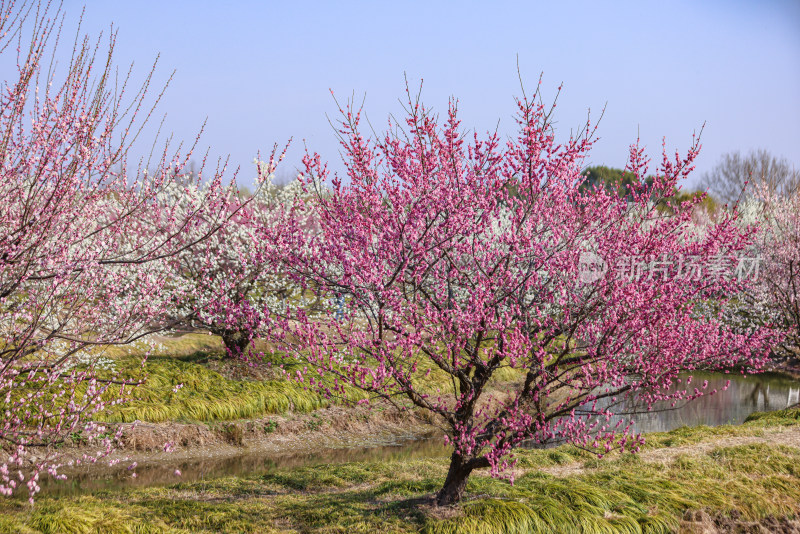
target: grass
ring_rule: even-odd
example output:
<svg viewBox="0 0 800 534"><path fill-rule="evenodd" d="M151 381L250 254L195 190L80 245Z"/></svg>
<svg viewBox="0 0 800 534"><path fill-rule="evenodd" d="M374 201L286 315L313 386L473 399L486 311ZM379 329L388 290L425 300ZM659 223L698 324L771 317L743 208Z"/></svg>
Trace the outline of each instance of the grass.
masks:
<svg viewBox="0 0 800 534"><path fill-rule="evenodd" d="M188 357L199 354L222 354L224 350L221 338L213 335L198 333L187 333L179 336L169 337L163 337L161 341L150 344L144 341L138 341L128 345L123 345L103 347L101 353L106 356L116 358L132 355L142 355L147 352L157 356L169 356Z"/></svg>
<svg viewBox="0 0 800 534"><path fill-rule="evenodd" d="M727 447L717 447L702 453L678 455L666 464L646 462L641 456L624 455L590 463L592 468L571 476L552 476L537 468L591 460L591 455L572 446L519 452L520 466L527 469L513 484L478 474L471 477L463 504L442 514L424 503L440 486L446 471L446 459L338 464L281 471L257 477L225 478L178 484L170 487L108 492L56 499L42 496L32 509L20 500L0 501L0 532L89 533L323 532L327 533L422 532L431 534L543 532L620 533L663 533L676 531L686 510L705 510L712 515L729 516L736 514L743 520L759 520L768 516L796 517L800 508L800 449L764 443ZM683 443L730 436L733 430L698 428L651 435L649 448L664 447L666 442ZM742 433L763 432L775 426L800 425L800 410L795 409L757 417L740 426Z"/></svg>
<svg viewBox="0 0 800 534"><path fill-rule="evenodd" d="M308 412L330 405L331 401L293 381L280 378L260 381L229 379L196 360L187 361L168 357L150 357L145 366L147 381L133 390L131 400L119 406L111 407L102 418L110 422L131 422L135 420L154 422L176 421L197 422L208 422L255 418L271 414L282 414L290 411ZM119 370L135 375L140 367L139 359L134 358L117 359ZM181 389L174 390L179 383L183 385Z"/></svg>
<svg viewBox="0 0 800 534"><path fill-rule="evenodd" d="M281 377L263 380L228 378L208 367L215 357L208 354L219 354L219 337L191 333L162 344L148 359L144 369L148 381L133 389L132 398L123 404L110 409L99 418L108 422L132 422L136 420L151 422L210 422L257 418L266 415L283 414L291 411L305 413L329 406L334 401L327 399L298 383ZM417 382L423 391L453 393L452 381L442 371L423 361L420 366ZM132 350L135 355L113 354L116 370L126 377L136 379L141 375L140 347ZM517 369L503 368L497 371L490 382L496 385L520 379L523 373ZM346 393L348 400L357 401L367 396L364 392L347 386ZM275 356L264 356L273 363L291 367L291 362ZM114 392L109 391L106 400L113 398ZM108 350L123 350L117 346ZM180 383L183 387L174 391Z"/></svg>
<svg viewBox="0 0 800 534"><path fill-rule="evenodd" d="M155 423L171 422L206 423L251 419L291 412L307 413L330 405L338 399L327 399L313 390L296 381L283 378L279 373L260 377L246 376L237 378L217 372L213 367L223 367L222 348L219 337L200 334L189 334L174 338L165 338L156 343L139 342L126 347L106 347L95 355L110 359L113 370L98 370L99 376L130 379L136 381L146 376L146 382L128 391L125 402L109 408L95 416L97 420L113 423L129 423L137 420ZM423 366L419 370L417 381L422 390L430 392L452 393L452 382L441 370ZM494 385L521 378L518 370L503 368L491 379ZM367 394L355 388L346 387L347 400L356 401L366 398ZM119 389L111 386L102 397L108 402L120 397ZM292 360L286 361L276 356L264 356L274 364L280 364L291 370ZM79 384L76 389L77 398L82 398L86 390L86 384ZM142 356L149 351L150 355L142 369ZM53 393L64 386L58 383L51 386ZM238 361L239 368L247 368L247 364ZM26 393L20 389L19 395Z"/></svg>
<svg viewBox="0 0 800 534"><path fill-rule="evenodd" d="M224 351L220 337L203 334L186 334L175 338L166 338L151 344L140 342L127 346L113 346L104 348L102 354L113 359L115 371L122 377L134 380L146 376L146 382L134 388L125 403L108 409L96 418L108 422L132 422L137 420L151 422L218 422L257 418L262 416L295 412L307 413L328 406L334 402L292 380L288 380L273 372L273 378L260 379L251 377L233 378L222 374L212 368L226 362L221 358ZM119 396L119 390L110 388L103 397L108 401ZM350 389L347 395L355 400L365 397L362 393ZM149 351L150 355L142 369L142 356ZM239 362L238 367L248 368L246 363Z"/></svg>
<svg viewBox="0 0 800 534"><path fill-rule="evenodd" d="M32 509L20 500L0 500L0 532L40 533L337 532L426 532L431 534L541 532L674 532L687 510L703 509L726 517L736 512L745 519L758 520L770 515L795 517L800 509L800 449L763 443L733 447L718 447L701 454L676 456L665 465L645 462L640 456L612 455L602 460L574 446L517 452L519 475L514 485L476 473L471 477L464 503L444 514L424 503L443 484L447 459L339 464L282 471L258 477L226 478L137 490L100 492L72 497L40 497ZM211 335L170 342L146 361L147 382L134 390L132 400L105 413L105 420L117 422L142 421L218 422L234 443L242 439L238 427L225 422L293 411L311 412L332 402L294 382L283 379L232 378L213 369L216 360L203 353L216 351ZM764 435L777 426L800 425L800 408L752 415L744 425L686 428L648 435L644 451L688 445L728 437ZM141 369L139 356L114 353L116 368L126 376L137 377ZM562 477L545 474L540 469L569 464L583 465L582 473ZM450 391L447 380L434 369L419 385ZM493 381L506 382L519 378L516 370L504 369ZM311 418L309 428L321 423Z"/></svg>

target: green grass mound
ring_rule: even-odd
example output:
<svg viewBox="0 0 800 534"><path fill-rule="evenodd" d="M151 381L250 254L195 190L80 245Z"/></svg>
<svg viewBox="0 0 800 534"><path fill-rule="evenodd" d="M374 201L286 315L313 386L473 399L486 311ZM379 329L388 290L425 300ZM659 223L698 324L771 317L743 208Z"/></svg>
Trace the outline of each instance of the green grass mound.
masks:
<svg viewBox="0 0 800 534"><path fill-rule="evenodd" d="M800 424L800 408L787 408L787 409L769 412L757 412L750 415L745 422L750 425L769 426L775 426L780 425L782 426Z"/></svg>
<svg viewBox="0 0 800 534"><path fill-rule="evenodd" d="M473 492L491 494L493 498L480 498L463 505L463 516L441 521L428 521L424 531L431 534L481 533L486 534L569 532L582 533L667 533L676 531L686 510L704 509L723 515L737 514L745 520L759 520L768 516L795 517L800 507L800 449L760 444L716 449L698 457L680 456L667 467L642 461L637 457L626 457L607 464L597 471L567 478L556 478L536 473L525 475L512 487L488 479L475 479L469 489Z"/></svg>
<svg viewBox="0 0 800 534"><path fill-rule="evenodd" d="M331 401L293 381L280 378L262 381L229 379L197 362L164 357L150 357L145 365L146 382L133 390L131 399L123 404L108 409L101 418L109 422L131 422L137 420L156 422L174 421L199 422L226 421L253 418L271 414L282 414L290 411L308 412L330 405ZM122 373L135 377L141 365L137 358L117 360ZM182 388L174 391L180 383Z"/></svg>

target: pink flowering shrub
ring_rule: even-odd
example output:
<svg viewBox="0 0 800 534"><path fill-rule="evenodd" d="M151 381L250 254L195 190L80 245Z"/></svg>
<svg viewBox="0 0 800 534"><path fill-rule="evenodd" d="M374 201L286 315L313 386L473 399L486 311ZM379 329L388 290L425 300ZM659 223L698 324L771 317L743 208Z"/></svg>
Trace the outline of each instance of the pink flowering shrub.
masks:
<svg viewBox="0 0 800 534"><path fill-rule="evenodd" d="M471 471L486 467L497 477L510 465L512 449L527 441L566 441L604 453L615 448L637 451L642 439L630 433L630 400L643 411L658 403L690 400L707 392L679 381L679 372L744 366L759 368L778 333L764 326L741 331L730 328L717 311L747 283L720 270L719 260L732 260L749 245L750 233L738 228L732 215L716 217L709 231L699 232L691 221L696 198L667 213L656 208L691 171L700 146L696 140L685 157L664 155L648 184L648 162L638 144L631 147L627 171L635 175L630 203L600 188L581 189L581 166L593 144L594 127L588 121L581 133L558 143L550 121L552 110L539 104L538 94L518 101L518 135L505 143L496 135L469 134L461 129L454 101L442 122L409 94L405 124L394 124L380 139L367 139L360 133L360 112L348 106L339 125L348 177L332 177L332 191L321 194L312 210L320 231L312 235L288 231L274 237L297 281L325 299L343 298L344 314L311 316L299 308L283 322L283 346L306 365L296 378L331 395L345 395L345 386L352 386L389 401L401 399L436 416L453 448L449 472L436 500L441 506L460 500ZM305 157L305 179L318 185L328 179L328 170L317 154ZM511 370L519 380L491 389L493 375Z"/></svg>
<svg viewBox="0 0 800 534"><path fill-rule="evenodd" d="M152 172L129 173L126 159L129 147L152 110L146 100L150 76L138 90L125 78L118 78L111 59L116 35L110 36L107 50L84 39L76 41L71 62L52 70L47 57L55 49L62 13L38 2L30 5L1 1L0 6L0 51L5 55L17 52L16 73L5 80L0 100L0 495L11 495L16 489L26 487L32 499L42 471L58 477L60 444L71 441L95 445L97 452L85 455L82 461L94 461L111 451L117 434L92 421L94 414L123 398L133 384L117 378L112 361L102 357L102 346L127 343L165 326L161 320L175 297L167 279L162 276L166 260L195 247L229 220L233 200L222 185L220 172L210 179L209 194L188 209L162 195L190 157L169 156L166 147ZM194 230L192 239L182 238L187 227Z"/></svg>

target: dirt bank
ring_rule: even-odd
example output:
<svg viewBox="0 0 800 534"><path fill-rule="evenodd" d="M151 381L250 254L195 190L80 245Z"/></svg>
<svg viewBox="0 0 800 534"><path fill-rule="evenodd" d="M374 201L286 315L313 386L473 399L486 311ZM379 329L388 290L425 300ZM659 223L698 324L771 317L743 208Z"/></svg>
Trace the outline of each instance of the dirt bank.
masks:
<svg viewBox="0 0 800 534"><path fill-rule="evenodd" d="M377 403L371 406L346 407L334 406L318 410L309 414L289 414L250 420L210 423L154 423L140 422L109 425L114 429L122 429L122 436L118 448L108 457L91 467L91 471L103 471L105 466L115 460L141 464L174 463L195 458L225 458L244 454L287 455L299 455L329 449L383 446L434 435L442 431L414 411L399 411L391 406ZM63 455L65 463L79 459L86 453L95 453L98 449L84 444L64 448ZM62 469L64 473L77 471L75 467Z"/></svg>
<svg viewBox="0 0 800 534"><path fill-rule="evenodd" d="M759 521L744 521L736 510L731 511L730 518L720 514L712 515L702 510L689 510L684 515L678 530L678 534L716 534L739 533L766 534L800 534L800 520L787 517L780 518L769 516Z"/></svg>

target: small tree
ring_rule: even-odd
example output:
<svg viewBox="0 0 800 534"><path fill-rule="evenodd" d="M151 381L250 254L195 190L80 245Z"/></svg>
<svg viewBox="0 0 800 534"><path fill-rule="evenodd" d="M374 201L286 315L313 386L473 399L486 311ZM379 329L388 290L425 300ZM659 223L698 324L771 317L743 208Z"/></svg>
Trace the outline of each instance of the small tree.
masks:
<svg viewBox="0 0 800 534"><path fill-rule="evenodd" d="M47 52L54 52L62 14L38 3L24 4L0 2L0 51L19 50L16 77L5 82L0 100L0 450L0 494L9 495L26 484L32 499L39 488L37 481L42 470L58 477L59 445L73 436L103 445L103 453L85 458L92 461L109 452L115 441L91 417L125 395L131 384L116 378L112 368L101 371L98 358L105 345L127 343L166 326L160 321L173 301L168 282L161 274L165 260L196 246L226 223L237 204L221 185L222 173L214 174L208 196L191 203L191 210L163 195L190 156L169 158L166 147L153 173L128 174L127 153L149 112L146 99L150 76L139 90L130 87L127 78L117 78L112 61L115 37L112 33L107 49L91 45L87 38L75 42L71 61L63 71L45 63ZM183 238L187 228L193 228L192 239Z"/></svg>
<svg viewBox="0 0 800 534"><path fill-rule="evenodd" d="M171 259L164 276L169 278L175 295L175 304L170 319L185 318L181 321L184 326L201 327L221 337L228 357L235 358L248 357L250 343L262 334L269 324L271 314L284 311L290 302L297 304L303 301L302 289L283 271L278 254L273 251L270 241L262 238L265 233L274 232L283 222L290 210L295 221L307 221L307 211L303 207L302 197L306 196L297 180L280 187L273 182L276 163L284 158L282 152L279 157L274 150L267 162L257 161L259 188L248 198L245 206L231 206L236 212L221 230L202 243ZM209 188L195 185L188 188L175 185L170 193L189 210L188 198L202 198L211 193ZM197 240L203 227L186 230L180 238L189 241Z"/></svg>
<svg viewBox="0 0 800 534"><path fill-rule="evenodd" d="M730 216L721 216L710 233L695 233L690 222L694 198L669 215L655 208L660 199L674 195L676 184L689 173L700 145L695 141L685 158L665 156L650 185L644 182L649 167L641 149L633 145L627 171L633 175L631 205L603 188L581 189L580 165L593 143L591 125L559 145L548 120L551 113L533 98L518 100L519 137L502 146L497 134L466 142L453 101L443 125L409 94L405 128L395 123L380 140L367 140L359 131L360 111L346 107L340 129L348 182L334 176L330 195L320 195L315 212L321 231L306 243L308 254L292 253L298 233L287 232L273 239L284 244L288 264L299 279L323 294L346 296L344 319L309 317L300 310L284 324L284 347L309 367L300 379L331 395L344 395L347 384L394 403L399 399L432 413L442 424L453 450L447 477L435 500L441 506L459 501L472 470L488 467L496 477L507 467L512 449L525 441L567 441L604 453L615 448L637 450L641 437L630 435L630 420L611 418L627 400L646 410L661 401L673 403L703 395L703 388L682 386L679 372L744 365L760 367L775 333L764 327L736 333L705 306L709 301L724 307L728 297L741 289L739 281L719 269L719 261L733 261L748 243L749 233L739 230ZM328 175L319 155L305 157L306 178L323 182ZM491 389L493 377L502 372L517 377L500 391Z"/></svg>
<svg viewBox="0 0 800 534"><path fill-rule="evenodd" d="M793 355L797 359L800 349L800 191L792 195L784 195L769 187L759 187L742 207L744 221L760 225L756 241L759 259L757 283L750 293L746 302L749 314L765 322L773 322L780 325L788 333L776 352L785 357Z"/></svg>

